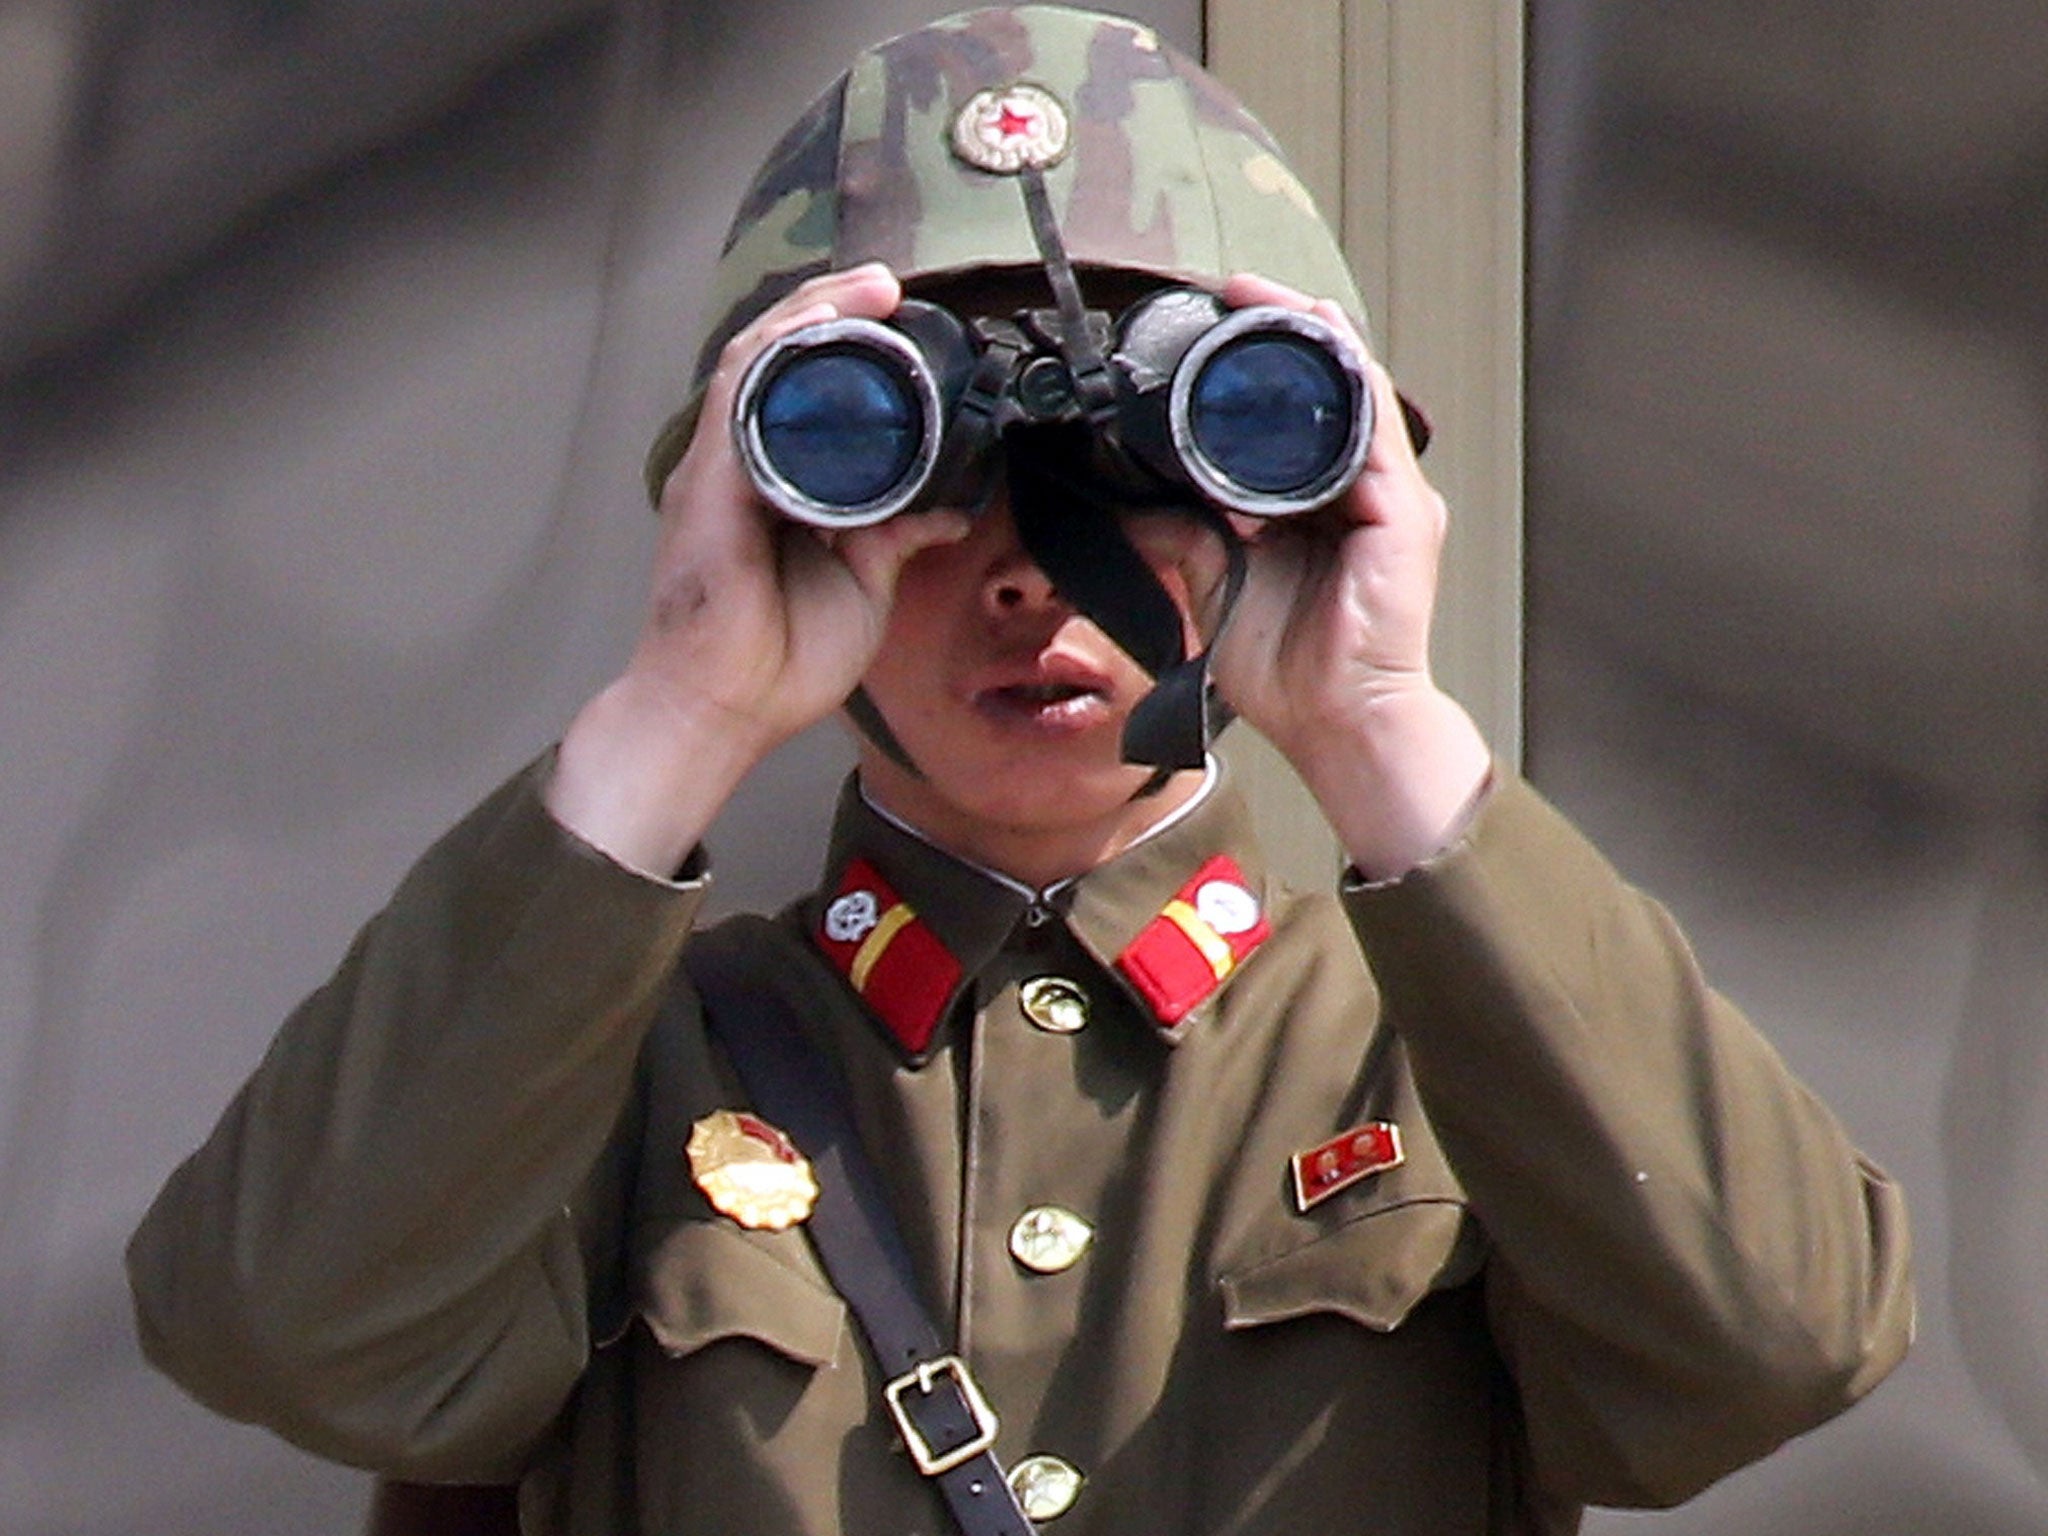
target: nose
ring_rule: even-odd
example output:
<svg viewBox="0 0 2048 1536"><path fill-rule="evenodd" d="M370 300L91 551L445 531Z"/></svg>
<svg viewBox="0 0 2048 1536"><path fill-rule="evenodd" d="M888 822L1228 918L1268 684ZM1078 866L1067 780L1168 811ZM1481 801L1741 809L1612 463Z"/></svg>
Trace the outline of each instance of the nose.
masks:
<svg viewBox="0 0 2048 1536"><path fill-rule="evenodd" d="M993 617L1015 617L1029 615L1065 605L1049 579L1021 548L1014 548L990 565L984 576L982 591L984 608Z"/></svg>
<svg viewBox="0 0 2048 1536"><path fill-rule="evenodd" d="M1048 577L1022 545L1007 506L999 503L988 508L976 532L986 541L985 563L982 568L980 597L984 613L991 618L1018 619L1056 611L1063 614L1069 608Z"/></svg>

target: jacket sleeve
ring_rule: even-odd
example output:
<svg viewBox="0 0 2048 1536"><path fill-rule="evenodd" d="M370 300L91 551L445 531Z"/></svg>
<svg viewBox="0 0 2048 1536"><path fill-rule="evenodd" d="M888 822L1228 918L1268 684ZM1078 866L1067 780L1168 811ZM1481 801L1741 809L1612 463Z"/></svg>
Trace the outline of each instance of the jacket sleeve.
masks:
<svg viewBox="0 0 2048 1536"><path fill-rule="evenodd" d="M1536 1477L1548 1491L1586 1504L1669 1505L1839 1411L1874 1386L1901 1357L1913 1330L1907 1230L1901 1192L1851 1146L1836 1120L1727 1001L1708 988L1668 914L1620 880L1591 847L1526 785L1505 775L1462 842L1398 883L1349 892L1345 900L1392 1020L1408 1047L1425 1108L1491 1244L1485 1282L1494 1332L1521 1394Z"/></svg>
<svg viewBox="0 0 2048 1536"><path fill-rule="evenodd" d="M664 884L627 872L561 829L540 804L545 759L501 789L432 848L362 932L335 976L295 1010L204 1146L173 1174L129 1245L128 1262L142 1345L149 1359L217 1412L264 1424L319 1455L410 1477L487 1482L513 1476L572 1391L589 1353L591 1304L612 1260L590 1235L617 1226L614 1129L632 1110L636 1053L701 899L695 883Z"/></svg>

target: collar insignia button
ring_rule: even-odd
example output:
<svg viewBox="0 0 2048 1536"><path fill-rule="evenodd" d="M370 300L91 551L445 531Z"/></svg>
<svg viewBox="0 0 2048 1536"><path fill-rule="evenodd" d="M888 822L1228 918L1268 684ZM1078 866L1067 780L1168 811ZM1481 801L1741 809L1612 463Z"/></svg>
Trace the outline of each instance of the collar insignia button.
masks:
<svg viewBox="0 0 2048 1536"><path fill-rule="evenodd" d="M824 916L824 932L829 939L839 943L859 943L878 925L880 914L876 893L868 890L855 890L841 896L829 905Z"/></svg>
<svg viewBox="0 0 2048 1536"><path fill-rule="evenodd" d="M1033 1025L1048 1033L1066 1035L1077 1033L1087 1026L1090 1016L1089 1000L1079 984L1062 977L1047 975L1030 978L1021 983L1018 994L1021 1009Z"/></svg>
<svg viewBox="0 0 2048 1536"><path fill-rule="evenodd" d="M1248 933L1258 925L1261 915L1256 896L1235 880L1218 878L1206 881L1195 891L1192 904L1199 916L1221 935L1229 937Z"/></svg>

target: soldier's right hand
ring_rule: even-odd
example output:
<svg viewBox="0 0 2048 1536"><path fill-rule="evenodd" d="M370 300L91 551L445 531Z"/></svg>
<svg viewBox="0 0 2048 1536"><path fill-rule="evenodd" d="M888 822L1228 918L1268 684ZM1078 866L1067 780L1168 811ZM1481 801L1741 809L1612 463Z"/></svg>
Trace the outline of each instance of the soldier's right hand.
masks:
<svg viewBox="0 0 2048 1536"><path fill-rule="evenodd" d="M859 682L882 637L901 566L921 548L962 538L969 524L965 514L933 511L830 534L782 519L760 502L731 442L731 398L750 361L772 341L804 325L837 316L887 317L901 300L900 284L884 266L872 264L813 278L761 315L729 341L705 393L695 435L662 492L660 536L641 630L624 672L579 712L563 739L547 798L550 811L569 829L633 867L663 875L675 870L744 775L777 745L836 709Z"/></svg>

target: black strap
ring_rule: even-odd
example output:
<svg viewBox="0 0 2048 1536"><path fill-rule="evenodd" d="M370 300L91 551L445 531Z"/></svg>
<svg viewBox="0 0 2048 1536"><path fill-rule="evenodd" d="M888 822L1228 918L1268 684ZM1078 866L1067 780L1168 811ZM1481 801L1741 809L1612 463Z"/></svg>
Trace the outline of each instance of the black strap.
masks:
<svg viewBox="0 0 2048 1536"><path fill-rule="evenodd" d="M962 1361L948 1350L919 1299L909 1258L852 1123L834 1074L807 1039L789 998L760 975L761 942L735 921L696 937L686 952L685 965L702 1003L708 1026L725 1049L756 1109L786 1132L812 1164L820 1192L805 1229L829 1277L863 1330L886 1379L890 1410L919 1469L954 1460L960 1449L993 1439L994 1421ZM985 1444L941 1470L930 1471L964 1536L1034 1536L990 1447Z"/></svg>
<svg viewBox="0 0 2048 1536"><path fill-rule="evenodd" d="M1019 174L1028 220L1057 305L1060 350L1072 376L1077 401L1085 417L1098 431L1111 418L1116 406L1115 386L1106 360L1089 329L1085 301L1061 236L1041 169L1030 165Z"/></svg>
<svg viewBox="0 0 2048 1536"><path fill-rule="evenodd" d="M1187 656L1181 612L1124 532L1116 514L1122 501L1091 481L1092 436L1078 421L1014 426L1004 436L1012 515L1022 546L1059 592L1156 681L1125 723L1123 759L1169 770L1202 766L1207 750L1229 717L1212 697L1207 651ZM1169 502L1215 531L1227 562L1218 610L1228 616L1247 576L1243 543L1225 518L1193 497Z"/></svg>
<svg viewBox="0 0 2048 1536"><path fill-rule="evenodd" d="M863 685L858 685L841 705L856 727L894 764L915 779L922 781L925 776L894 732Z"/></svg>
<svg viewBox="0 0 2048 1536"><path fill-rule="evenodd" d="M1118 395L1106 360L1090 330L1084 301L1040 170L1030 166L1020 176L1029 223L1057 303L1058 346L1072 377L1081 421L1015 428L1004 434L1014 515L1023 545L1059 591L1156 680L1128 720L1121 747L1124 760L1170 770L1200 766L1225 717L1213 712L1206 654L1187 657L1178 610L1119 527L1112 506L1085 490L1093 440L1105 432L1115 417ZM1223 612L1227 614L1243 578L1242 548L1226 522L1212 515L1227 550L1231 568Z"/></svg>
<svg viewBox="0 0 2048 1536"><path fill-rule="evenodd" d="M1094 622L1149 675L1156 676L1185 658L1183 616L1120 526L1115 510L1093 491L1088 481L1093 435L1080 421L1013 426L1004 436L1011 513L1021 546L1065 599Z"/></svg>

